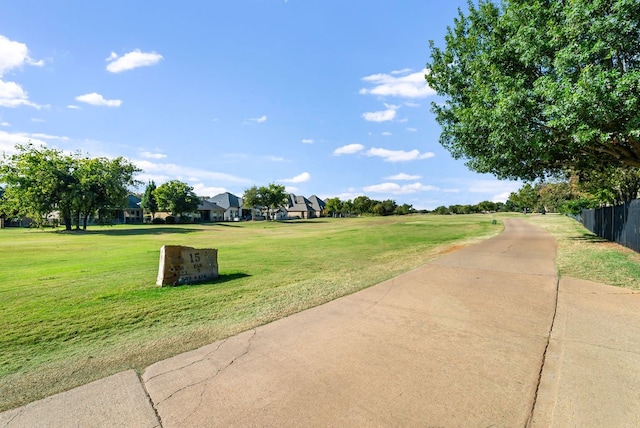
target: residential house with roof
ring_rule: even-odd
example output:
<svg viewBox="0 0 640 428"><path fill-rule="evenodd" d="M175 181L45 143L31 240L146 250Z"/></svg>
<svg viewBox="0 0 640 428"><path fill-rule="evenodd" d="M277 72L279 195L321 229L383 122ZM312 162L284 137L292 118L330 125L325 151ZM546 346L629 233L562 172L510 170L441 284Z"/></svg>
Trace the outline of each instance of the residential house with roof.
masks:
<svg viewBox="0 0 640 428"><path fill-rule="evenodd" d="M321 217L325 215L326 213L326 202L315 195L312 195L312 196L308 198L311 203L311 208L313 208L315 212L315 217Z"/></svg>
<svg viewBox="0 0 640 428"><path fill-rule="evenodd" d="M302 196L291 194L289 194L286 208L289 218L296 218L305 219L321 217L324 213L325 206L326 206L325 202L314 195L309 198Z"/></svg>
<svg viewBox="0 0 640 428"><path fill-rule="evenodd" d="M226 210L210 200L202 199L197 209L199 214L199 220L203 222L209 222L222 221Z"/></svg>
<svg viewBox="0 0 640 428"><path fill-rule="evenodd" d="M243 209L243 203L242 198L228 192L224 192L206 200L211 202L224 209L223 220L228 221L237 221L243 218L250 218L251 214L251 209Z"/></svg>
<svg viewBox="0 0 640 428"><path fill-rule="evenodd" d="M114 211L114 222L123 224L130 223L143 223L143 210L140 206L141 198L135 195L129 194L126 199L125 205L122 209L118 209Z"/></svg>

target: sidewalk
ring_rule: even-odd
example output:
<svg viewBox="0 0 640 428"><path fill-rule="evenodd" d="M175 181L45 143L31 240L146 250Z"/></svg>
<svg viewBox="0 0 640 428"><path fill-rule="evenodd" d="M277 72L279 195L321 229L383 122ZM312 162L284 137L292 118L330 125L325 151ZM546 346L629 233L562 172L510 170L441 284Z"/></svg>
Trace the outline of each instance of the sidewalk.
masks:
<svg viewBox="0 0 640 428"><path fill-rule="evenodd" d="M131 370L1 414L0 427L125 426L129 427L290 426L640 426L640 293L567 278L558 283L555 267L555 239L524 221L507 219L505 232L497 237L457 251L410 272L357 293L149 366L140 378Z"/></svg>

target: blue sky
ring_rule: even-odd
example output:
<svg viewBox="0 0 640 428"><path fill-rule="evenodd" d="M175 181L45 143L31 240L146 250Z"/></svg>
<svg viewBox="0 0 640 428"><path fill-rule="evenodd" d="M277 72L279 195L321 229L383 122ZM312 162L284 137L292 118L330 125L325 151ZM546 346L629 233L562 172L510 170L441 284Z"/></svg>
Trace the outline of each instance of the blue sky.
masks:
<svg viewBox="0 0 640 428"><path fill-rule="evenodd" d="M474 204L484 200L503 201L521 185L468 171L461 160L455 160L438 143L440 129L430 110L430 103L439 101L423 79L431 39L442 47L447 25L451 25L459 7L466 11L466 1L386 0L257 0L165 2L159 1L7 0L0 2L0 150L11 154L15 144L30 141L65 150L80 150L92 156L125 156L144 170L137 178L159 184L172 178L186 181L200 196L211 196L227 190L240 196L250 185L283 184L294 194L351 199L361 194L377 200L392 199L423 210L443 205Z"/></svg>

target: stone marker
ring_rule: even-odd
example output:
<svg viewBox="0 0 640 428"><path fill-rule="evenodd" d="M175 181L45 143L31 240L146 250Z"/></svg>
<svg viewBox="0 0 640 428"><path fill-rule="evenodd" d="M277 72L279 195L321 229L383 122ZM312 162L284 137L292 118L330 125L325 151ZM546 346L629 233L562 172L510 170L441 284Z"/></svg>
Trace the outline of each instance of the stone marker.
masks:
<svg viewBox="0 0 640 428"><path fill-rule="evenodd" d="M191 247L172 245L165 245L161 248L160 255L158 275L156 285L163 286L173 286L185 284L189 284L214 279L218 277L217 249L196 249Z"/></svg>

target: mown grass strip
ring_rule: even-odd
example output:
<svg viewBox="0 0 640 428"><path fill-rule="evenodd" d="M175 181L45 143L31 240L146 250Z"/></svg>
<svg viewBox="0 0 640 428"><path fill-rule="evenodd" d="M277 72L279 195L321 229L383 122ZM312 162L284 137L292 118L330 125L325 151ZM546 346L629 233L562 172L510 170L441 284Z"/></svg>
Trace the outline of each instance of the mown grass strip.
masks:
<svg viewBox="0 0 640 428"><path fill-rule="evenodd" d="M640 254L618 244L606 241L593 234L572 218L560 215L534 215L524 217L531 223L541 227L553 235L557 239L558 245L557 265L561 276L579 278L610 285L640 290Z"/></svg>

